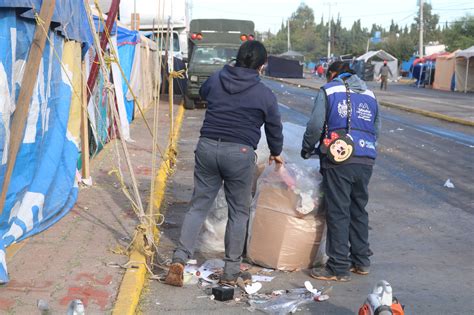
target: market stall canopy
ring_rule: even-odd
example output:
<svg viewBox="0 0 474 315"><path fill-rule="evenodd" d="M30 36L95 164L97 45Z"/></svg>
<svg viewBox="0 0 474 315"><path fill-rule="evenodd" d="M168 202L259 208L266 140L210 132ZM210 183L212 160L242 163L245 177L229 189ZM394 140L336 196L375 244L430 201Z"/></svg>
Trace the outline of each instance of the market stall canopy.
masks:
<svg viewBox="0 0 474 315"><path fill-rule="evenodd" d="M456 54L456 58L460 57L469 58L473 57L474 55L474 46L471 46L471 47L461 51L458 51Z"/></svg>
<svg viewBox="0 0 474 315"><path fill-rule="evenodd" d="M447 52L439 52L441 53L436 53L420 58L416 58L413 63L413 65L415 65L421 62L422 63L424 63L428 61L436 61L437 59L438 58L442 56L448 55L451 53Z"/></svg>
<svg viewBox="0 0 474 315"><path fill-rule="evenodd" d="M370 63L375 66L374 71L374 78L378 76L380 69L383 65L383 61L387 61L387 64L392 74L389 78L393 80L398 77L398 59L383 50L379 50L377 51L369 51L355 59L359 61L361 60L366 63Z"/></svg>
<svg viewBox="0 0 474 315"><path fill-rule="evenodd" d="M474 61L470 61L474 56L474 46L472 46L464 50L460 51L455 54L456 58L455 72L456 74L456 91L473 92L474 90Z"/></svg>
<svg viewBox="0 0 474 315"><path fill-rule="evenodd" d="M443 55L436 58L436 68L435 77L433 85L434 89L449 91L453 89L452 86L453 78L455 70L455 55L459 50L454 52Z"/></svg>

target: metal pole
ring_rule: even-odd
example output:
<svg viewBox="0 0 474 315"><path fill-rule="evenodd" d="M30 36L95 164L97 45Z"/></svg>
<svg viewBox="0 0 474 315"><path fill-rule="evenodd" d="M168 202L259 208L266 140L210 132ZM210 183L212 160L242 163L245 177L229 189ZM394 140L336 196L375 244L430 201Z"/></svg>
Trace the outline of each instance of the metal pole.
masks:
<svg viewBox="0 0 474 315"><path fill-rule="evenodd" d="M287 40L287 49L289 52L291 48L290 35L290 21L291 20L287 19L287 33L288 31Z"/></svg>
<svg viewBox="0 0 474 315"><path fill-rule="evenodd" d="M137 17L136 4L136 0L134 0L134 12L133 27L132 29L134 30L138 30L137 21Z"/></svg>
<svg viewBox="0 0 474 315"><path fill-rule="evenodd" d="M331 3L329 3L329 20L328 25L329 23L328 32L328 42L327 57L330 58L331 54L331 23L332 25L331 16Z"/></svg>
<svg viewBox="0 0 474 315"><path fill-rule="evenodd" d="M467 61L467 66L466 71L465 82L464 93L467 93L468 76L469 68L469 63L470 59L468 56Z"/></svg>
<svg viewBox="0 0 474 315"><path fill-rule="evenodd" d="M423 56L423 31L424 27L423 18L423 7L424 3L423 0L420 0L420 17L419 21L420 25L419 44L419 57L422 58Z"/></svg>

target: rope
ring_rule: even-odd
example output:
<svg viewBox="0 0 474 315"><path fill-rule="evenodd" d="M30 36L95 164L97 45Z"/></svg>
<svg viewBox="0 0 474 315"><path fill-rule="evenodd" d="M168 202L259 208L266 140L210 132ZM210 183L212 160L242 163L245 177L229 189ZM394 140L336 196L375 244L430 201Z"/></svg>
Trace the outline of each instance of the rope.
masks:
<svg viewBox="0 0 474 315"><path fill-rule="evenodd" d="M68 81L75 96L80 100L82 100L82 96L80 95L83 93L79 93L75 87L66 67L62 61L62 59L59 55L58 51L56 49L54 44L49 35L48 31L44 28L45 22L41 18L37 12L35 12L34 15L35 21L37 25L41 27L42 31L46 34L46 38L52 49L55 57L59 63ZM99 132L91 124L91 128L97 133ZM86 108L86 111L89 119L92 119L91 118ZM81 108L83 105L81 101L81 103ZM100 116L100 111L97 111L99 114ZM105 145L103 142L100 144Z"/></svg>
<svg viewBox="0 0 474 315"><path fill-rule="evenodd" d="M114 62L117 64L120 71L123 79L126 84L128 89L131 94L134 101L138 108L140 113L151 136L154 137L152 130L144 114L142 107L131 86L123 70L123 69L118 61L118 54L115 49L114 45L110 45L109 48L113 56L106 59L106 62ZM105 34L110 44L112 41L109 31L105 26L105 21L103 18L103 14L98 4L97 0L95 0L96 9L98 10L100 23L103 25ZM157 148L160 155L163 160L165 157L157 142L156 144Z"/></svg>
<svg viewBox="0 0 474 315"><path fill-rule="evenodd" d="M156 247L153 235L150 228L147 228L147 222L144 222L144 212L138 188L138 186L131 163L130 157L125 140L121 136L122 132L120 124L117 124L117 130L113 128L113 132L119 131L119 138L131 178L134 194L134 198L130 195L126 196L131 201L132 205L139 214L138 218L142 224L136 228L134 240L133 240L131 245L141 247L146 255L150 255L150 251L147 251L147 247L152 246ZM91 20L92 16L89 8L86 6L88 10L88 18L93 32L94 44L98 52L98 56L101 69L104 74L107 74L107 69L105 65L105 61L101 52L100 51L100 46L98 36L95 30L95 27ZM105 85L109 87L106 91L109 100L109 104L114 122L119 122L120 120L116 107L114 105L114 98L110 88L108 76L104 76ZM118 171L123 182L123 174L121 174L121 168L119 164ZM117 154L118 159L120 159L120 155L118 151L118 141L116 141ZM138 237L139 234L143 237ZM95 2L97 6L97 0ZM123 183L125 187L127 186Z"/></svg>
<svg viewBox="0 0 474 315"><path fill-rule="evenodd" d="M169 73L169 77L172 79L184 79L185 77L184 75L185 71L183 68L182 70L176 71L172 71Z"/></svg>

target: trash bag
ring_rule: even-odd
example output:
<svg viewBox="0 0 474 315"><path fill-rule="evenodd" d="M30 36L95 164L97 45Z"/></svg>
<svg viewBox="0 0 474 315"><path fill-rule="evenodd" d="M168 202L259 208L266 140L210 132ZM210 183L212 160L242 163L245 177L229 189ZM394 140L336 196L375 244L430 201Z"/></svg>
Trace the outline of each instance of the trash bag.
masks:
<svg viewBox="0 0 474 315"><path fill-rule="evenodd" d="M317 267L316 268L325 266L329 258L327 255L326 250L327 227L327 225L325 222L324 226L321 240L319 246L319 247L313 262L313 267Z"/></svg>
<svg viewBox="0 0 474 315"><path fill-rule="evenodd" d="M291 313L295 313L300 306L304 304L312 302L314 297L311 293L308 292L303 289L293 289L284 294L277 296L272 297L269 299L252 299L248 302L252 309L259 310L265 313L273 315L285 315Z"/></svg>
<svg viewBox="0 0 474 315"><path fill-rule="evenodd" d="M198 243L197 248L199 248L201 252L213 253L218 252L220 253L225 251L224 237L225 233L228 216L228 206L225 197L223 186L219 191L212 207L205 221L200 235L198 239Z"/></svg>

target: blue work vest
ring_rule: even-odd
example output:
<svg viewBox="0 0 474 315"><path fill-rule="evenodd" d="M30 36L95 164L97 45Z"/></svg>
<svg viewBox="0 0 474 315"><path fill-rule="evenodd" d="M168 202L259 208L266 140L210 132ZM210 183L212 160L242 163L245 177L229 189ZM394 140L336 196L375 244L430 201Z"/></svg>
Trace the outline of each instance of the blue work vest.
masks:
<svg viewBox="0 0 474 315"><path fill-rule="evenodd" d="M352 137L355 147L354 156L363 157L367 157L375 159L377 155L375 144L376 139L375 132L375 119L378 109L378 105L375 97L372 91L367 90L362 93L356 93L351 91L350 96L352 105L351 126L350 136ZM328 131L347 130L347 101L345 85L341 82L337 81L333 81L326 84L322 87L326 94L328 107L327 109L326 122L328 126Z"/></svg>

